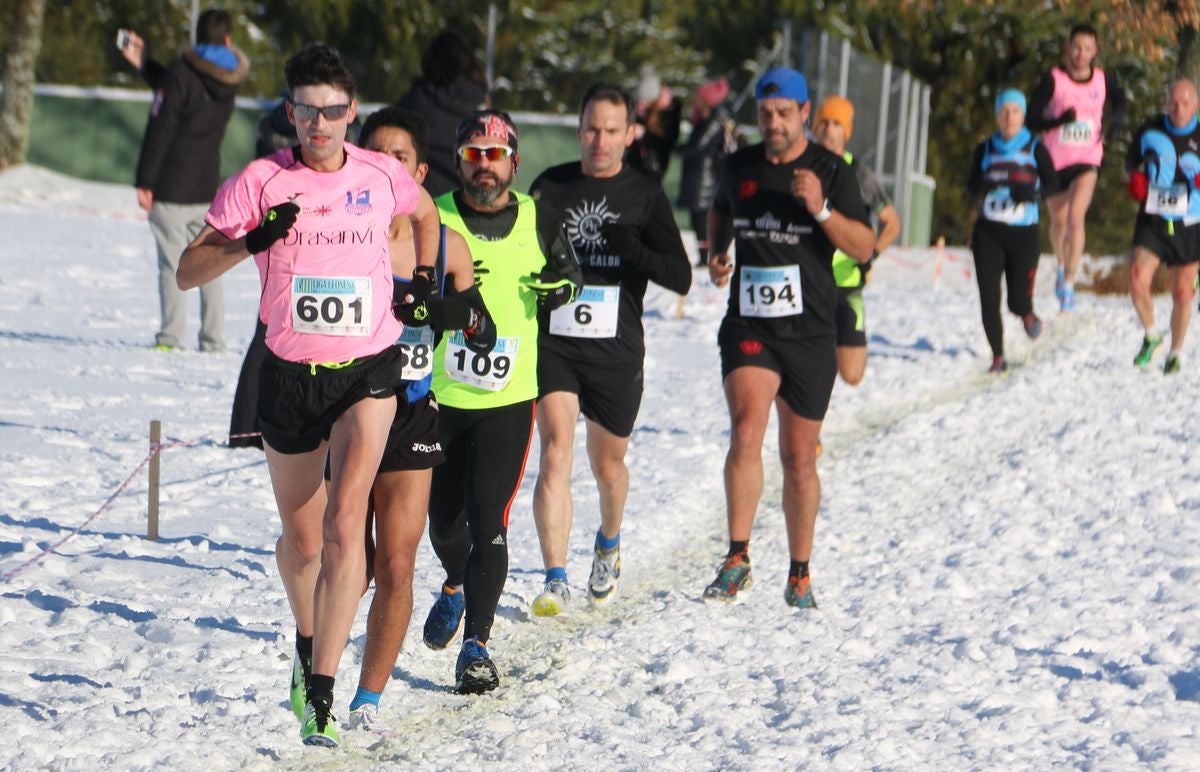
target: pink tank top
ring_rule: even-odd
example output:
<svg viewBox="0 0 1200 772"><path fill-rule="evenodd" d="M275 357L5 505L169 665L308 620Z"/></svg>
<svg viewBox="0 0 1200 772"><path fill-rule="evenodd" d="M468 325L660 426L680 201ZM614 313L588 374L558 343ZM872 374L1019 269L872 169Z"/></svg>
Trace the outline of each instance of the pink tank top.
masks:
<svg viewBox="0 0 1200 772"><path fill-rule="evenodd" d="M1045 118L1056 118L1069 108L1075 108L1076 120L1043 133L1043 141L1053 161L1056 170L1079 164L1100 165L1103 157L1101 122L1106 98L1106 81L1104 73L1099 67L1093 67L1092 76L1086 83L1075 82L1062 68L1055 67L1050 70L1054 83L1053 95L1046 108Z"/></svg>
<svg viewBox="0 0 1200 772"><path fill-rule="evenodd" d="M396 216L410 214L417 206L419 189L407 171L396 159L347 144L345 164L336 172L318 172L304 165L290 147L253 162L223 184L209 209L206 222L231 240L239 238L258 225L268 207L294 198L301 208L293 229L264 253L254 255L262 287L259 316L267 325L266 344L281 359L303 363L341 362L378 353L394 343L404 328L391 312L392 277L387 238L390 221Z"/></svg>

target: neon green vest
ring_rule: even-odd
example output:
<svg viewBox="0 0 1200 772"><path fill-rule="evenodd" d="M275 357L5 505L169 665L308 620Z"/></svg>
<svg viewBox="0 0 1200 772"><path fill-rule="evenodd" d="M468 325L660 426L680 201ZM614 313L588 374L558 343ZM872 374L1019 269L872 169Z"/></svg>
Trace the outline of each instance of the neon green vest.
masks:
<svg viewBox="0 0 1200 772"><path fill-rule="evenodd" d="M498 343L489 363L457 348L451 355L450 364L473 368L473 373L493 375L505 367L511 368L511 375L502 389L494 391L454 379L447 372L447 350L455 335L447 331L435 350L433 366L433 389L438 403L461 409L481 409L505 406L537 398L537 352L538 330L536 296L522 280L545 267L545 259L537 239L535 202L528 196L510 190L518 203L517 218L509 234L500 241L484 241L471 234L458 210L451 191L435 200L443 223L466 238L475 266L475 279L497 331Z"/></svg>
<svg viewBox="0 0 1200 772"><path fill-rule="evenodd" d="M832 257L832 268L836 285L840 287L848 287L852 288L859 287L862 283L862 277L858 262L838 248ZM844 159L848 165L853 162L853 155L848 151L844 151Z"/></svg>

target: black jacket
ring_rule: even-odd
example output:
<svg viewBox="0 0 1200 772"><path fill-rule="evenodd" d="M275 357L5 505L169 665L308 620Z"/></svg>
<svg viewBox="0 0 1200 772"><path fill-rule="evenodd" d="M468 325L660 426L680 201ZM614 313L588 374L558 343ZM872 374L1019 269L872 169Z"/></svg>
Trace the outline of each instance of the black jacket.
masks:
<svg viewBox="0 0 1200 772"><path fill-rule="evenodd" d="M463 119L486 106L488 95L486 86L478 81L462 79L440 86L422 78L415 81L409 91L396 102L398 106L421 115L429 126L429 172L423 185L433 198L460 187L454 157L457 127Z"/></svg>
<svg viewBox="0 0 1200 772"><path fill-rule="evenodd" d="M138 160L135 183L137 187L151 189L156 201L181 204L209 203L220 185L220 145L233 110L237 88L249 73L249 62L241 52L236 52L238 64L233 72L223 69L202 58L194 50L186 50L178 61L165 68L149 58L143 67L143 76L155 91L145 135Z"/></svg>
<svg viewBox="0 0 1200 772"><path fill-rule="evenodd" d="M694 127L687 142L679 151L682 161L682 169L678 205L684 210L702 210L710 208L716 193L720 158L736 149L735 131L736 124L727 105L721 104L714 109L710 116Z"/></svg>

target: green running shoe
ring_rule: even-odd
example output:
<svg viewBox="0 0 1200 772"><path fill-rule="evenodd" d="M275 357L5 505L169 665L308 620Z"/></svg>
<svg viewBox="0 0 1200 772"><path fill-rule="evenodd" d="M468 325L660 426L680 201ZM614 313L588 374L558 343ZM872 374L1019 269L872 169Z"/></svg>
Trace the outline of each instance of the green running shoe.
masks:
<svg viewBox="0 0 1200 772"><path fill-rule="evenodd" d="M784 593L784 599L788 606L803 609L816 609L817 605L811 589L810 577L789 577Z"/></svg>
<svg viewBox="0 0 1200 772"><path fill-rule="evenodd" d="M750 588L753 583L749 558L745 553L739 553L726 559L719 570L715 579L705 589L703 593L704 602L716 601L723 602L734 602L739 591Z"/></svg>
<svg viewBox="0 0 1200 772"><path fill-rule="evenodd" d="M300 735L305 745L328 747L337 747L341 741L336 727L337 719L331 714L331 706L324 698L313 701L308 701L303 712Z"/></svg>
<svg viewBox="0 0 1200 772"><path fill-rule="evenodd" d="M1142 346L1134 360L1134 366L1144 369L1149 365L1155 352L1163 343L1163 335L1159 333L1153 336L1145 335L1143 341Z"/></svg>
<svg viewBox="0 0 1200 772"><path fill-rule="evenodd" d="M305 707L308 681L311 670L311 660L304 660L298 652L294 652L293 663L289 695L290 703L297 720L302 720Z"/></svg>
<svg viewBox="0 0 1200 772"><path fill-rule="evenodd" d="M1168 375L1179 372L1181 368L1181 363L1179 357L1173 352L1167 356L1164 365L1163 372Z"/></svg>

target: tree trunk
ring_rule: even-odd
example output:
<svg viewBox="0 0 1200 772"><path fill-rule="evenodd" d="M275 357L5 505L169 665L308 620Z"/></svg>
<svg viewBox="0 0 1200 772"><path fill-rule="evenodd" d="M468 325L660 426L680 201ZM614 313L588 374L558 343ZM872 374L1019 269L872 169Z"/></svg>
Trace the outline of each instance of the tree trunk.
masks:
<svg viewBox="0 0 1200 772"><path fill-rule="evenodd" d="M1189 78L1194 83L1200 83L1200 45L1197 45L1197 29L1183 24L1179 30L1178 40L1179 50L1179 58L1177 64L1177 77Z"/></svg>
<svg viewBox="0 0 1200 772"><path fill-rule="evenodd" d="M19 0L9 37L9 49L5 63L4 90L0 98L0 169L24 162L28 146L28 131L33 103L33 88L35 77L35 66L40 49L46 0Z"/></svg>

